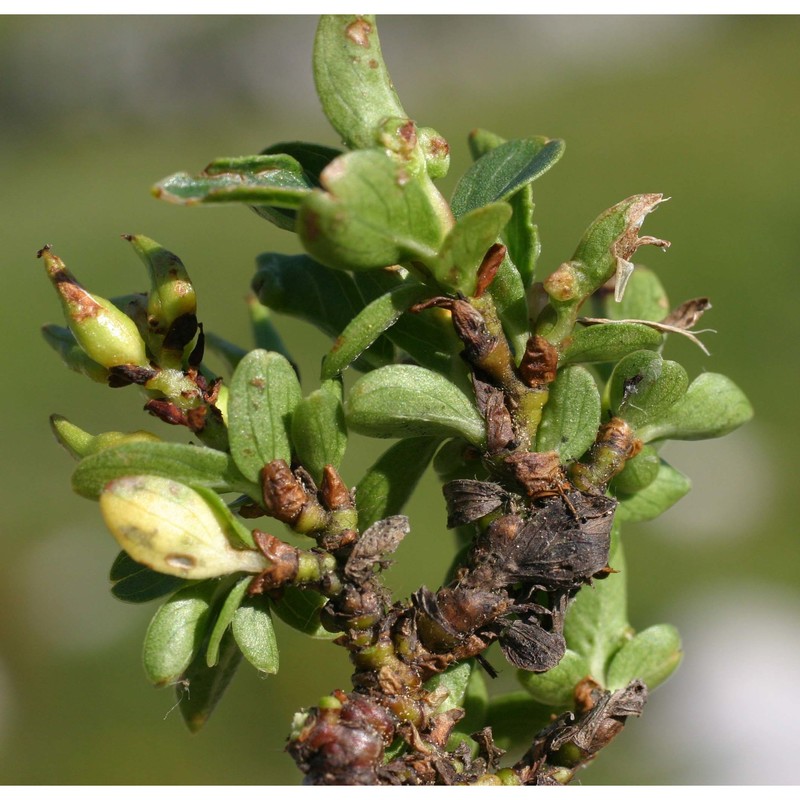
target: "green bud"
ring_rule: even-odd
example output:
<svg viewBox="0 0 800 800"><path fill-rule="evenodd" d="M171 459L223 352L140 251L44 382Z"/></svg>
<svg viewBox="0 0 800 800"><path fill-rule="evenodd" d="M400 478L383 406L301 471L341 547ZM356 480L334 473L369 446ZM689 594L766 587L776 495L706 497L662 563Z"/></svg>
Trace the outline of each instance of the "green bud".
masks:
<svg viewBox="0 0 800 800"><path fill-rule="evenodd" d="M66 366L73 371L80 373L99 383L107 383L109 373L107 369L91 359L80 346L69 328L50 324L41 327L42 333L46 342L56 351Z"/></svg>
<svg viewBox="0 0 800 800"><path fill-rule="evenodd" d="M217 515L198 492L175 481L151 475L120 477L107 484L100 495L100 508L107 526L121 547L135 560L158 572L194 580L220 576L237 572L260 572L269 565L265 557L255 550L241 550L233 548Z"/></svg>
<svg viewBox="0 0 800 800"><path fill-rule="evenodd" d="M418 139L427 164L427 171L432 180L446 176L449 169L450 161L449 144L437 131L428 127L424 127L417 130Z"/></svg>
<svg viewBox="0 0 800 800"><path fill-rule="evenodd" d="M159 437L151 433L142 430L130 433L118 432L109 432L93 435L81 429L60 415L54 414L50 416L50 425L59 443L75 458L79 459L117 445L140 441L155 442L160 441Z"/></svg>
<svg viewBox="0 0 800 800"><path fill-rule="evenodd" d="M125 239L130 242L147 268L151 284L147 306L147 322L151 341L159 362L165 366L180 367L185 349L194 338L197 329L196 314L197 307L195 291L188 274L180 258L149 238L141 235L123 235Z"/></svg>
<svg viewBox="0 0 800 800"><path fill-rule="evenodd" d="M151 239L142 235L124 235L123 238L130 242L147 268L152 287L148 297L148 313L150 317L150 325L166 331L177 318L186 314L195 314L197 309L196 294L185 267L179 257L167 250Z"/></svg>
<svg viewBox="0 0 800 800"><path fill-rule="evenodd" d="M37 254L44 259L48 275L59 294L68 325L79 345L92 360L106 368L122 365L148 366L149 362L145 348L145 344L134 322L108 300L90 293L83 288L66 268L62 260L53 254L47 245Z"/></svg>
<svg viewBox="0 0 800 800"><path fill-rule="evenodd" d="M663 201L662 194L643 194L632 196L603 212L586 230L571 260L563 264L544 281L544 287L551 299L551 305L541 314L536 331L555 344L562 342L570 333L577 317L577 310L586 299L616 274L615 300L622 301L625 287L633 271L631 259L639 246L647 244L668 247L670 242L649 236L640 237L639 232L645 217Z"/></svg>

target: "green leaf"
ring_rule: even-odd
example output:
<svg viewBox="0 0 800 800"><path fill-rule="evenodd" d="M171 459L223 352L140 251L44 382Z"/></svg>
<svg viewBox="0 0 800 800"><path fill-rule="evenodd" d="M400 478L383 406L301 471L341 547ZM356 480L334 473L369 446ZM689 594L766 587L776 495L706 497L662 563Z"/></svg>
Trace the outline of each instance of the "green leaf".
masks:
<svg viewBox="0 0 800 800"><path fill-rule="evenodd" d="M424 688L429 692L433 692L441 687L446 688L449 694L437 708L434 713L443 713L452 709L462 707L472 672L476 668L472 659L453 664L444 671L435 675L424 683Z"/></svg>
<svg viewBox="0 0 800 800"><path fill-rule="evenodd" d="M538 702L544 705L570 709L574 704L574 690L578 683L589 675L589 668L585 659L577 653L568 649L559 663L553 668L543 673L534 673L524 670L518 670L517 675L519 681L529 694Z"/></svg>
<svg viewBox="0 0 800 800"><path fill-rule="evenodd" d="M287 209L297 209L310 191L311 187L300 166L292 157L283 154L250 156L216 159L196 177L182 171L166 178L153 187L153 194L158 198L175 204L189 206L202 204L243 203L256 207L271 206ZM287 219L281 226L290 229L291 221Z"/></svg>
<svg viewBox="0 0 800 800"><path fill-rule="evenodd" d="M456 357L463 345L455 335L449 313L436 307L417 314L402 314L383 336L403 350L420 365L449 376L455 362L460 367L461 358ZM409 276L404 279L398 270L386 269L355 273L354 280L366 302L371 301L400 285L419 283Z"/></svg>
<svg viewBox="0 0 800 800"><path fill-rule="evenodd" d="M316 144L301 142L283 142L264 149L260 155L287 156L293 158L301 167L308 188L319 186L319 174L332 159L341 154L340 150ZM296 212L292 209L286 209L273 206L256 205L251 207L258 215L285 230L294 231L296 226ZM275 347L265 347L264 349L283 351Z"/></svg>
<svg viewBox="0 0 800 800"><path fill-rule="evenodd" d="M642 266L637 265L630 277L622 301L616 302L612 293L606 296L603 303L605 317L613 320L636 319L660 322L668 315L670 310L668 297L661 282L656 273Z"/></svg>
<svg viewBox="0 0 800 800"><path fill-rule="evenodd" d="M299 164L309 184L313 186L318 186L320 181L320 174L328 164L343 152L339 149L320 144L301 141L278 142L262 150L262 155L278 155L282 154L290 157Z"/></svg>
<svg viewBox="0 0 800 800"><path fill-rule="evenodd" d="M600 424L601 406L599 391L591 373L582 366L572 366L561 369L551 387L547 403L544 408L537 436L537 450L541 452L556 450L563 464L577 459L593 444Z"/></svg>
<svg viewBox="0 0 800 800"><path fill-rule="evenodd" d="M651 691L666 680L673 673L680 663L683 655L680 636L676 628L667 624L660 624L645 629L628 641L613 658L608 669L607 688L612 691L623 688L634 679L642 680Z"/></svg>
<svg viewBox="0 0 800 800"><path fill-rule="evenodd" d="M243 547L251 549L255 547L251 531L243 524L239 520L224 500L214 491L202 486L191 486L194 491L201 496L214 515L228 540L233 547Z"/></svg>
<svg viewBox="0 0 800 800"><path fill-rule="evenodd" d="M618 572L610 574L604 579L594 581L593 585L581 588L566 615L564 631L567 647L585 660L591 676L603 686L605 682L606 667L610 659L630 636L631 629L627 619L626 580L625 563L616 522L612 532L612 540L609 565Z"/></svg>
<svg viewBox="0 0 800 800"><path fill-rule="evenodd" d="M532 188L530 184L511 197L509 201L512 208L512 216L504 231L503 238L508 248L509 256L519 272L526 289L531 286L536 279L536 265L541 249L538 227L532 220L535 207L532 197Z"/></svg>
<svg viewBox="0 0 800 800"><path fill-rule="evenodd" d="M332 162L322 174L321 179L325 191L315 190L305 199L298 216L298 234L307 252L322 263L335 268L348 270L375 269L415 259L426 261L434 258L446 231L426 187L421 181L411 178L404 168L382 150L361 150L343 155Z"/></svg>
<svg viewBox="0 0 800 800"><path fill-rule="evenodd" d="M647 486L629 497L621 496L617 512L617 519L622 522L638 522L651 520L657 517L688 493L691 488L691 482L689 478L662 460L656 478Z"/></svg>
<svg viewBox="0 0 800 800"><path fill-rule="evenodd" d="M327 598L317 592L307 588L300 589L294 586L286 586L280 599L271 601L273 609L278 618L295 630L317 639L332 639L338 637L340 633L327 631L320 623L320 611L327 602Z"/></svg>
<svg viewBox="0 0 800 800"><path fill-rule="evenodd" d="M106 524L119 545L136 561L160 573L193 580L222 576L236 572L261 572L268 564L266 558L254 549L234 549L229 539L231 532L227 521L220 522L218 510L211 507L200 493L175 481L150 475L122 477L107 484L100 497L100 509Z"/></svg>
<svg viewBox="0 0 800 800"><path fill-rule="evenodd" d="M189 730L194 733L200 730L207 721L229 684L241 661L242 655L230 632L224 636L219 649L219 657L217 665L212 668L207 667L204 651L200 651L184 673L181 682L175 687L181 713Z"/></svg>
<svg viewBox="0 0 800 800"><path fill-rule="evenodd" d="M346 418L351 429L366 435L385 438L403 438L415 436L461 436L477 446L482 446L485 438L484 422L471 399L443 376L420 367L408 365L390 365L365 374L352 386L346 405Z"/></svg>
<svg viewBox="0 0 800 800"><path fill-rule="evenodd" d="M726 376L715 373L703 373L694 380L682 398L659 417L647 420L637 433L645 442L661 439L693 440L720 437L734 430L752 418L753 409L744 393Z"/></svg>
<svg viewBox="0 0 800 800"><path fill-rule="evenodd" d="M567 345L562 352L559 361L560 365L572 363L595 363L616 361L633 352L640 350L657 350L663 345L663 335L658 331L642 324L630 323L601 323L584 327L577 327Z"/></svg>
<svg viewBox="0 0 800 800"><path fill-rule="evenodd" d="M244 598L252 579L248 576L240 580L229 592L210 631L206 653L206 663L208 667L215 667L219 660L219 650L222 639L232 621Z"/></svg>
<svg viewBox="0 0 800 800"><path fill-rule="evenodd" d="M202 581L188 586L178 591L157 610L149 625L144 639L143 660L146 675L151 682L158 686L174 682L182 675L198 651L203 640L213 598L218 584L214 581Z"/></svg>
<svg viewBox="0 0 800 800"><path fill-rule="evenodd" d="M309 472L317 483L321 482L324 466L329 465L338 468L344 456L347 444L347 431L342 403L342 389L340 380L325 380L321 387L302 400L296 407L292 416L291 433L292 444L298 460Z"/></svg>
<svg viewBox="0 0 800 800"><path fill-rule="evenodd" d="M277 459L291 463L291 445L289 433L292 413L302 397L300 386L291 364L281 354L260 350L253 350L241 361L231 380L228 413L228 424L231 454L239 469L250 481L257 482L263 465Z"/></svg>
<svg viewBox="0 0 800 800"><path fill-rule="evenodd" d="M411 495L415 487L427 468L440 442L438 437L415 437L399 441L382 454L379 458L367 471L357 486L355 494L358 513L359 529L363 531L379 520L400 513Z"/></svg>
<svg viewBox="0 0 800 800"><path fill-rule="evenodd" d="M232 630L234 638L245 658L260 671L270 674L277 673L279 666L279 657L278 648L268 604L264 598L247 598L235 612L232 623Z"/></svg>
<svg viewBox="0 0 800 800"><path fill-rule="evenodd" d="M469 211L494 202L506 200L543 174L558 161L564 150L564 142L543 137L510 140L492 149L476 161L462 177L456 187L451 202L451 207L456 217L460 217Z"/></svg>
<svg viewBox="0 0 800 800"><path fill-rule="evenodd" d="M332 378L344 370L375 342L382 333L392 326L408 308L430 294L430 289L416 282L400 284L371 302L350 321L335 341L332 348L323 360L321 376L323 380Z"/></svg>
<svg viewBox="0 0 800 800"><path fill-rule="evenodd" d="M493 697L490 701L485 723L492 728L494 744L505 750L523 745L528 746L539 731L550 723L553 711L552 707L538 703L526 691L521 690Z"/></svg>
<svg viewBox="0 0 800 800"><path fill-rule="evenodd" d="M120 477L145 474L172 479L181 483L207 487L219 492L234 491L247 494L254 498L260 497L260 489L241 475L230 456L214 449L199 446L160 442L133 442L100 451L81 460L72 476L72 487L80 496L97 500L106 484Z"/></svg>
<svg viewBox="0 0 800 800"><path fill-rule="evenodd" d="M351 277L345 273L324 266L305 255L290 256L277 253L263 253L256 258L257 270L252 282L252 288L261 303L273 310L312 323L328 336L336 337L362 308L363 303Z"/></svg>
<svg viewBox="0 0 800 800"><path fill-rule="evenodd" d="M657 353L641 350L630 354L617 363L608 382L609 405L613 413L626 421L637 430L637 435L645 441L640 432L642 427L663 418L668 409L676 403L686 392L689 382L685 369L676 362L662 359Z"/></svg>
<svg viewBox="0 0 800 800"><path fill-rule="evenodd" d="M535 281L535 266L541 249L537 227L532 221L534 209L532 184L528 184L507 199L512 208L512 215L503 232L503 239L508 248L508 255L520 274L525 289ZM469 147L475 161L491 150L504 143L506 140L486 130L476 129L469 135Z"/></svg>
<svg viewBox="0 0 800 800"><path fill-rule="evenodd" d="M657 477L659 473L661 462L656 449L649 445L645 445L637 455L626 462L623 469L612 481L610 485L613 495L630 495L642 490L651 484Z"/></svg>
<svg viewBox="0 0 800 800"><path fill-rule="evenodd" d="M529 334L530 325L526 292L521 275L507 254L504 258L493 281L488 290L494 302L505 333L511 344L518 362L524 353Z"/></svg>
<svg viewBox="0 0 800 800"><path fill-rule="evenodd" d="M135 561L123 550L118 555L111 568L110 579L113 583L111 593L119 600L132 603L144 603L171 593L182 587L185 583L184 579L158 573Z"/></svg>
<svg viewBox="0 0 800 800"><path fill-rule="evenodd" d="M252 282L252 288L262 303L275 311L309 322L331 338L336 338L362 309L365 304L351 276L344 272L324 266L305 255L290 256L274 253L264 253L257 257L257 271ZM377 341L355 365L383 366L393 360L392 348Z"/></svg>
<svg viewBox="0 0 800 800"><path fill-rule="evenodd" d="M464 214L447 235L436 257L431 263L433 274L439 284L448 289L470 296L475 295L478 270L488 250L497 240L511 215L511 207L506 203L498 202L474 209Z"/></svg>
<svg viewBox="0 0 800 800"><path fill-rule="evenodd" d="M397 96L383 59L374 15L323 15L319 22L314 44L313 70L316 87L326 117L348 147L355 149L375 146L375 134L385 118L407 116Z"/></svg>

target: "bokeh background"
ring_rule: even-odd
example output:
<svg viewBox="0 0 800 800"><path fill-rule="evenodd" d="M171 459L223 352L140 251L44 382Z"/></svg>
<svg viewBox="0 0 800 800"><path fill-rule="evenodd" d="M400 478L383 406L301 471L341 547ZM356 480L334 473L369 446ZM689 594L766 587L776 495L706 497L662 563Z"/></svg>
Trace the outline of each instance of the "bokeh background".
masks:
<svg viewBox="0 0 800 800"><path fill-rule="evenodd" d="M434 126L452 143L450 189L468 164L465 134L479 125L511 138L539 133L567 139L566 157L535 186L545 269L569 257L584 228L601 210L634 193L660 191L674 198L646 221L645 232L673 240L669 253L643 250L640 260L659 271L674 302L708 293L714 305L701 324L719 331L705 336L711 358L684 342L669 342L667 354L685 362L692 376L706 369L729 374L745 389L757 410L756 420L727 439L669 445L667 458L694 478L695 490L658 521L626 529L632 623L639 629L666 620L681 627L687 657L678 673L652 696L644 715L581 777L584 784L795 783L800 717L797 690L800 638L797 452L798 375L797 336L800 196L800 19L796 17L503 17L384 17L379 24L385 55L406 110L422 124ZM110 391L64 369L39 335L40 324L59 320L59 308L34 252L48 241L90 288L106 297L145 288L144 271L120 233L146 233L182 256L197 284L205 326L244 345L249 341L243 301L257 252L297 250L296 242L244 208L186 209L159 204L148 192L154 181L177 170L199 171L212 157L256 152L269 143L295 138L337 144L315 100L309 59L316 20L310 17L7 17L0 19L0 160L3 249L0 257L2 354L0 510L0 784L297 783L297 772L282 748L293 711L349 680L345 653L280 627L281 671L265 680L245 665L205 730L193 737L184 730L172 691L151 689L139 665L142 636L155 606L127 606L110 597L106 575L116 550L93 505L70 492L71 461L49 434L48 415L55 411L91 430L161 428L141 412L142 398L133 390ZM453 547L436 487L431 480L409 508L413 529L389 575L399 597L424 582L436 588ZM326 342L309 328L288 320L283 327L310 391ZM343 471L352 484L384 445L354 440ZM500 684L511 687L514 670L504 669Z"/></svg>

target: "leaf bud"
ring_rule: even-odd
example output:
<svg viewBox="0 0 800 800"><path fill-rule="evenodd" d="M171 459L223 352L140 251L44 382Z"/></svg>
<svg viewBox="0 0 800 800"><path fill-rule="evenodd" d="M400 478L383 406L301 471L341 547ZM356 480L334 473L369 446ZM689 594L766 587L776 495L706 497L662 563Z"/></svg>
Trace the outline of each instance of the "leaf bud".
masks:
<svg viewBox="0 0 800 800"><path fill-rule="evenodd" d="M219 517L200 493L176 481L152 475L133 475L119 478L108 483L100 494L100 507L105 523L121 547L136 561L158 572L192 580L216 577L237 572L260 572L270 565L262 554L254 550L235 549L230 543Z"/></svg>
<svg viewBox="0 0 800 800"><path fill-rule="evenodd" d="M179 257L144 235L123 235L125 239L130 242L147 268L151 284L147 306L147 321L151 342L155 341L160 361L165 359L167 366L179 367L186 347L194 338L197 331L196 306L196 294L185 267Z"/></svg>
<svg viewBox="0 0 800 800"><path fill-rule="evenodd" d="M78 459L91 455L107 448L129 443L142 441L149 442L156 442L161 440L155 435L143 430L127 433L114 431L93 435L83 430L60 415L54 414L50 418L51 428L59 443L74 457Z"/></svg>
<svg viewBox="0 0 800 800"><path fill-rule="evenodd" d="M108 300L86 291L66 268L62 260L51 252L49 246L45 246L37 255L44 260L48 275L59 295L69 328L80 346L92 360L106 368L127 364L146 366L148 361L144 342L134 322Z"/></svg>

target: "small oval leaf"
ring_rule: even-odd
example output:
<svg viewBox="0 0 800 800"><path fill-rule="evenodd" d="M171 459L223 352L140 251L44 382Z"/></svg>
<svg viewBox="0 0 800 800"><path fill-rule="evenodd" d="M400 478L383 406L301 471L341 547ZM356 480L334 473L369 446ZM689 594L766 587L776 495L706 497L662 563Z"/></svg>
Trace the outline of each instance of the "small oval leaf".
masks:
<svg viewBox="0 0 800 800"><path fill-rule="evenodd" d="M674 625L660 624L643 630L626 643L614 657L609 665L606 688L613 691L623 688L635 679L642 680L650 691L668 679L681 662L683 655L680 636Z"/></svg>
<svg viewBox="0 0 800 800"><path fill-rule="evenodd" d="M472 210L463 215L449 232L432 264L434 276L440 285L454 291L470 296L475 295L478 270L488 250L498 239L502 230L511 216L511 207L506 203L499 202L486 205Z"/></svg>
<svg viewBox="0 0 800 800"><path fill-rule="evenodd" d="M543 673L535 673L520 669L517 674L518 679L527 692L538 702L548 706L567 708L574 706L574 694L575 688L579 682L589 675L589 668L585 659L574 651L567 649L561 661L553 668Z"/></svg>
<svg viewBox="0 0 800 800"><path fill-rule="evenodd" d="M385 438L402 438L414 436L461 436L477 446L481 446L485 439L484 422L471 399L444 377L421 367L409 365L390 365L368 373L360 378L351 389L346 406L346 417L350 428L366 435Z"/></svg>
<svg viewBox="0 0 800 800"><path fill-rule="evenodd" d="M637 430L662 418L670 407L674 405L686 392L689 382L685 369L676 362L662 359L660 355L651 351L641 350L630 354L618 362L608 382L609 405L613 413L626 421Z"/></svg>
<svg viewBox="0 0 800 800"><path fill-rule="evenodd" d="M110 574L110 579L113 583L111 590L112 595L123 602L142 603L173 593L184 585L184 579L169 575L158 573L139 563L134 561L125 551L121 551L113 563Z"/></svg>
<svg viewBox="0 0 800 800"><path fill-rule="evenodd" d="M478 159L461 178L453 194L451 205L454 214L459 217L476 208L507 199L550 169L562 156L565 144L562 140L535 137L511 140L497 146Z"/></svg>
<svg viewBox="0 0 800 800"><path fill-rule="evenodd" d="M201 204L214 204L236 202L256 206L272 206L288 209L297 209L311 188L299 164L288 155L280 154L216 159L196 177L182 171L166 178L153 187L153 193L157 198L176 204L189 206Z"/></svg>
<svg viewBox="0 0 800 800"><path fill-rule="evenodd" d="M315 82L325 115L346 144L353 149L374 146L375 133L384 118L406 116L398 98L383 59L374 15L323 15L320 19L315 37L313 65Z"/></svg>
<svg viewBox="0 0 800 800"><path fill-rule="evenodd" d="M691 482L689 478L662 460L656 478L647 486L629 497L621 497L617 511L617 518L622 522L638 522L651 520L657 517L688 493L691 488Z"/></svg>
<svg viewBox="0 0 800 800"><path fill-rule="evenodd" d="M394 160L382 149L352 151L335 159L322 173L321 179L324 190L313 190L301 206L298 216L298 233L307 252L320 262L334 268L350 270L375 269L416 259L426 261L435 257L445 233L442 222L424 183L409 176L403 166Z"/></svg>
<svg viewBox="0 0 800 800"><path fill-rule="evenodd" d="M176 681L184 672L199 649L205 633L205 625L208 620L212 600L217 588L215 581L203 581L188 586L178 591L157 610L149 625L144 639L143 660L146 675L151 682L158 686Z"/></svg>
<svg viewBox="0 0 800 800"><path fill-rule="evenodd" d="M255 483L264 465L276 459L291 463L291 446L289 432L292 413L302 397L300 385L292 365L280 354L261 350L253 350L240 362L231 380L228 413L231 454L242 474Z"/></svg>
<svg viewBox="0 0 800 800"><path fill-rule="evenodd" d="M97 500L106 484L121 477L146 474L172 479L181 483L202 486L220 492L236 491L257 498L261 495L258 486L243 477L229 455L211 448L176 443L156 442L133 442L106 449L82 459L72 476L72 487L80 496Z"/></svg>
<svg viewBox="0 0 800 800"><path fill-rule="evenodd" d="M731 432L752 418L754 410L747 398L735 383L725 376L717 373L703 373L694 380L682 398L657 419L648 422L638 432L643 441L667 439L694 440L719 437Z"/></svg>
<svg viewBox="0 0 800 800"><path fill-rule="evenodd" d="M232 623L232 631L235 640L245 658L260 671L270 674L277 673L279 666L278 648L268 604L264 598L247 598L235 612Z"/></svg>
<svg viewBox="0 0 800 800"><path fill-rule="evenodd" d="M321 376L323 380L332 378L344 370L375 342L382 333L392 326L408 308L430 294L429 288L415 282L408 284L400 284L371 302L349 322L343 331L336 339L332 348L323 360Z"/></svg>
<svg viewBox="0 0 800 800"><path fill-rule="evenodd" d="M234 615L241 604L251 581L250 576L240 580L229 592L211 629L206 650L206 663L208 667L215 667L219 660L219 650L222 639L233 619Z"/></svg>
<svg viewBox="0 0 800 800"><path fill-rule="evenodd" d="M657 350L663 345L663 335L658 331L645 325L633 323L601 323L584 327L577 327L567 345L561 353L559 360L561 365L573 363L598 363L616 361L633 352L640 350Z"/></svg>
<svg viewBox="0 0 800 800"><path fill-rule="evenodd" d="M344 456L347 444L347 430L341 398L342 393L340 380L328 380L323 382L322 387L300 401L292 416L291 433L292 443L299 463L307 469L317 483L321 482L324 466L329 465L338 468Z"/></svg>
<svg viewBox="0 0 800 800"><path fill-rule="evenodd" d="M559 371L555 381L551 384L549 397L543 411L537 437L537 451L557 450L562 464L577 459L587 451L594 441L600 424L601 406L599 391L591 374L582 366L570 366Z"/></svg>

